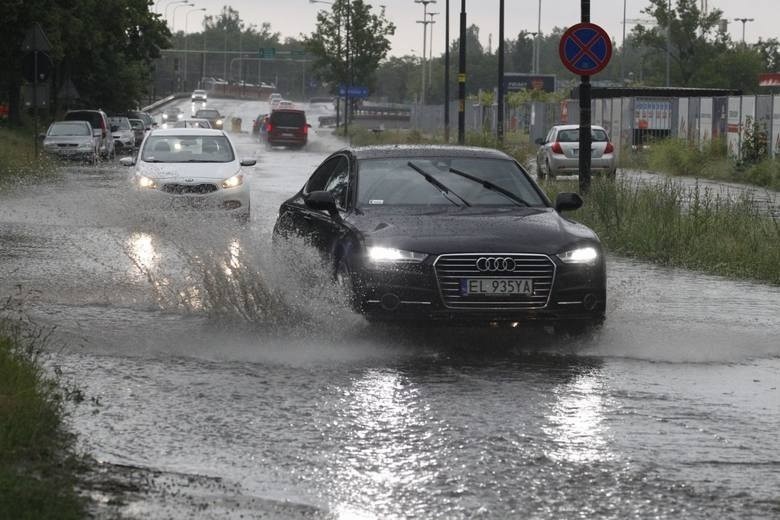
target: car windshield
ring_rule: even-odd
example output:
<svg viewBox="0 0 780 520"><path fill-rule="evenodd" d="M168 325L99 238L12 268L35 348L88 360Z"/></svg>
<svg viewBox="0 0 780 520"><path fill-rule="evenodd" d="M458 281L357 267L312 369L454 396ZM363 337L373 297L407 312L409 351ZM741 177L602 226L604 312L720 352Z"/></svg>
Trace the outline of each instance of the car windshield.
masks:
<svg viewBox="0 0 780 520"><path fill-rule="evenodd" d="M48 132L48 136L87 136L91 135L91 130L89 126L84 124L81 122L62 122L60 123L56 123L51 126Z"/></svg>
<svg viewBox="0 0 780 520"><path fill-rule="evenodd" d="M216 118L220 117L218 111L216 110L200 110L196 112L196 117L201 118Z"/></svg>
<svg viewBox="0 0 780 520"><path fill-rule="evenodd" d="M234 152L229 142L225 136L215 135L153 135L148 138L144 145L142 156L144 162L180 163L185 162L229 162L234 160Z"/></svg>
<svg viewBox="0 0 780 520"><path fill-rule="evenodd" d="M144 127L144 122L141 120L136 119L134 120L130 120L131 127L134 129L143 129Z"/></svg>
<svg viewBox="0 0 780 520"><path fill-rule="evenodd" d="M117 126L119 130L130 130L131 128L129 121L125 118L109 118L109 124L112 126Z"/></svg>
<svg viewBox="0 0 780 520"><path fill-rule="evenodd" d="M173 128L202 128L207 129L212 128L208 121L186 120L182 120L184 121L179 121L173 124Z"/></svg>
<svg viewBox="0 0 780 520"><path fill-rule="evenodd" d="M560 130L556 140L560 142L579 142L579 128L572 129ZM592 142L604 142L608 141L606 132L602 129L592 128L591 133Z"/></svg>
<svg viewBox="0 0 780 520"><path fill-rule="evenodd" d="M411 157L366 159L360 161L357 185L358 195L358 206L394 206L451 205L461 197L472 206L487 205L514 205L513 201L500 193L486 188L481 183L453 173L450 169L466 173L472 177L487 181L511 193L530 206L545 206L544 201L528 179L513 161L503 159L452 157ZM423 171L455 194L457 198L443 196L441 190L422 175L414 167Z"/></svg>

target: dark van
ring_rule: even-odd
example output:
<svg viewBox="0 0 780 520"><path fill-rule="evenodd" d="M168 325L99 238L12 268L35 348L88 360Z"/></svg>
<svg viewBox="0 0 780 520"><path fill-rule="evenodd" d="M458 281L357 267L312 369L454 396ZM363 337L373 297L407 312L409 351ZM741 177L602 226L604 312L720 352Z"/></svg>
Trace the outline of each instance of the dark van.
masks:
<svg viewBox="0 0 780 520"><path fill-rule="evenodd" d="M306 120L305 111L296 109L278 109L271 112L267 125L267 134L266 141L269 146L286 146L298 148L304 147L307 143L309 125Z"/></svg>

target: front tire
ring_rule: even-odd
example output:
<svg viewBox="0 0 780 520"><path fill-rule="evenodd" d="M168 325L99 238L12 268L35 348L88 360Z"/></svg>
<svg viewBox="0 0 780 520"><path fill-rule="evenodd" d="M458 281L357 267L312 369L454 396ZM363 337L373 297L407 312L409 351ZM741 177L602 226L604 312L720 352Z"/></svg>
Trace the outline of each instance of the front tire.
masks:
<svg viewBox="0 0 780 520"><path fill-rule="evenodd" d="M335 268L335 282L339 289L343 291L347 299L347 302L350 308L356 312L360 312L361 311L355 283L351 270L346 260L344 258L340 259Z"/></svg>

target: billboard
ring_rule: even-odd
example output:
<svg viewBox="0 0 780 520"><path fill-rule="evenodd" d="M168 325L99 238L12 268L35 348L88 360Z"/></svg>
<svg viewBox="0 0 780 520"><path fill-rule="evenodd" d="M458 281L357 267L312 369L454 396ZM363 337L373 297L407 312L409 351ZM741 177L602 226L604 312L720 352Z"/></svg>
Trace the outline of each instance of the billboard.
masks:
<svg viewBox="0 0 780 520"><path fill-rule="evenodd" d="M686 139L688 134L689 122L688 118L689 116L689 98L679 98L678 103L677 138Z"/></svg>
<svg viewBox="0 0 780 520"><path fill-rule="evenodd" d="M727 144L729 157L736 158L740 158L740 137L741 105L742 97L728 97L728 103L727 126Z"/></svg>
<svg viewBox="0 0 780 520"><path fill-rule="evenodd" d="M700 147L705 146L712 138L713 114L713 98L701 98L700 102L699 125L699 136Z"/></svg>
<svg viewBox="0 0 780 520"><path fill-rule="evenodd" d="M672 103L670 99L654 98L636 98L634 106L635 118L635 124L634 128L646 130L671 130L671 123Z"/></svg>
<svg viewBox="0 0 780 520"><path fill-rule="evenodd" d="M556 75L518 73L517 73L504 73L504 91L508 93L523 90L540 90L551 93L555 92L557 84Z"/></svg>

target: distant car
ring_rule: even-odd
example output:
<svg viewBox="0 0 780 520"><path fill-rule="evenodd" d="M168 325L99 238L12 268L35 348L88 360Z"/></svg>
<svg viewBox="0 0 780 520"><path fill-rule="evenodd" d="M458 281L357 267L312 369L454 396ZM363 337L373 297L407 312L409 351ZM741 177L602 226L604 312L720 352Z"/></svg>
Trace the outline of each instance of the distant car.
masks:
<svg viewBox="0 0 780 520"><path fill-rule="evenodd" d="M308 138L308 129L312 126L307 123L305 111L296 109L278 109L271 112L267 125L267 134L265 140L268 146L285 146L298 148L302 148L307 144Z"/></svg>
<svg viewBox="0 0 780 520"><path fill-rule="evenodd" d="M177 121L168 125L167 128L195 128L208 129L212 128L212 127L209 121L205 119L192 118L188 118Z"/></svg>
<svg viewBox="0 0 780 520"><path fill-rule="evenodd" d="M100 139L93 134L92 126L86 121L62 121L52 123L49 127L43 140L43 150L47 155L61 159L73 159L86 161L94 165L98 159Z"/></svg>
<svg viewBox="0 0 780 520"><path fill-rule="evenodd" d="M124 117L110 117L109 122L116 150L120 153L122 153L127 150L133 150L135 146L136 137L128 118Z"/></svg>
<svg viewBox="0 0 780 520"><path fill-rule="evenodd" d="M557 125L552 127L544 139L537 139L536 144L540 145L537 154L537 174L540 179L547 177L553 179L558 175L576 175L579 171L579 125ZM613 146L605 129L599 126L592 125L591 129L592 147L591 169L593 173L600 173L605 175L609 178L614 178L616 171L616 159Z"/></svg>
<svg viewBox="0 0 780 520"><path fill-rule="evenodd" d="M603 249L596 232L562 214L580 208L584 200L575 193L558 193L554 204L516 160L495 149L446 146L384 146L342 149L328 157L315 169L301 190L281 205L274 229L275 242L298 235L323 257L327 270L351 297L352 305L370 319L486 326L549 326L576 334L603 323L606 307L606 263Z"/></svg>
<svg viewBox="0 0 780 520"><path fill-rule="evenodd" d="M179 107L172 107L165 110L162 114L162 119L164 124L174 122L179 120L184 119L184 114Z"/></svg>
<svg viewBox="0 0 780 520"><path fill-rule="evenodd" d="M135 139L135 148L139 147L145 135L146 131L145 124L143 120L139 119L129 119L129 122L133 131Z"/></svg>
<svg viewBox="0 0 780 520"><path fill-rule="evenodd" d="M116 115L119 116L123 116L129 119L141 119L144 123L145 130L151 130L157 124L153 117L149 113L140 111L130 111Z"/></svg>
<svg viewBox="0 0 780 520"><path fill-rule="evenodd" d="M206 102L207 100L207 92L204 90L194 90L192 93L191 98L192 102L199 102L197 101Z"/></svg>
<svg viewBox="0 0 780 520"><path fill-rule="evenodd" d="M275 108L276 109L289 109L296 108L294 102L287 100L280 100Z"/></svg>
<svg viewBox="0 0 780 520"><path fill-rule="evenodd" d="M93 130L93 134L98 140L98 150L99 154L102 158L111 159L115 157L114 139L111 133L108 121L108 117L104 111L99 110L72 110L65 113L64 120L69 121L85 121L89 122Z"/></svg>
<svg viewBox="0 0 780 520"><path fill-rule="evenodd" d="M201 109L196 112L195 118L200 119L204 119L208 120L212 128L217 129L223 129L223 118L217 109Z"/></svg>
<svg viewBox="0 0 780 520"><path fill-rule="evenodd" d="M185 128L155 129L145 139L136 158L124 157L119 162L126 166L135 166L130 179L135 189L152 197L157 197L165 206L177 209L193 209L226 212L247 221L250 215L249 177L243 167L252 166L257 162L253 159L239 160L236 147L227 134L222 130Z"/></svg>

